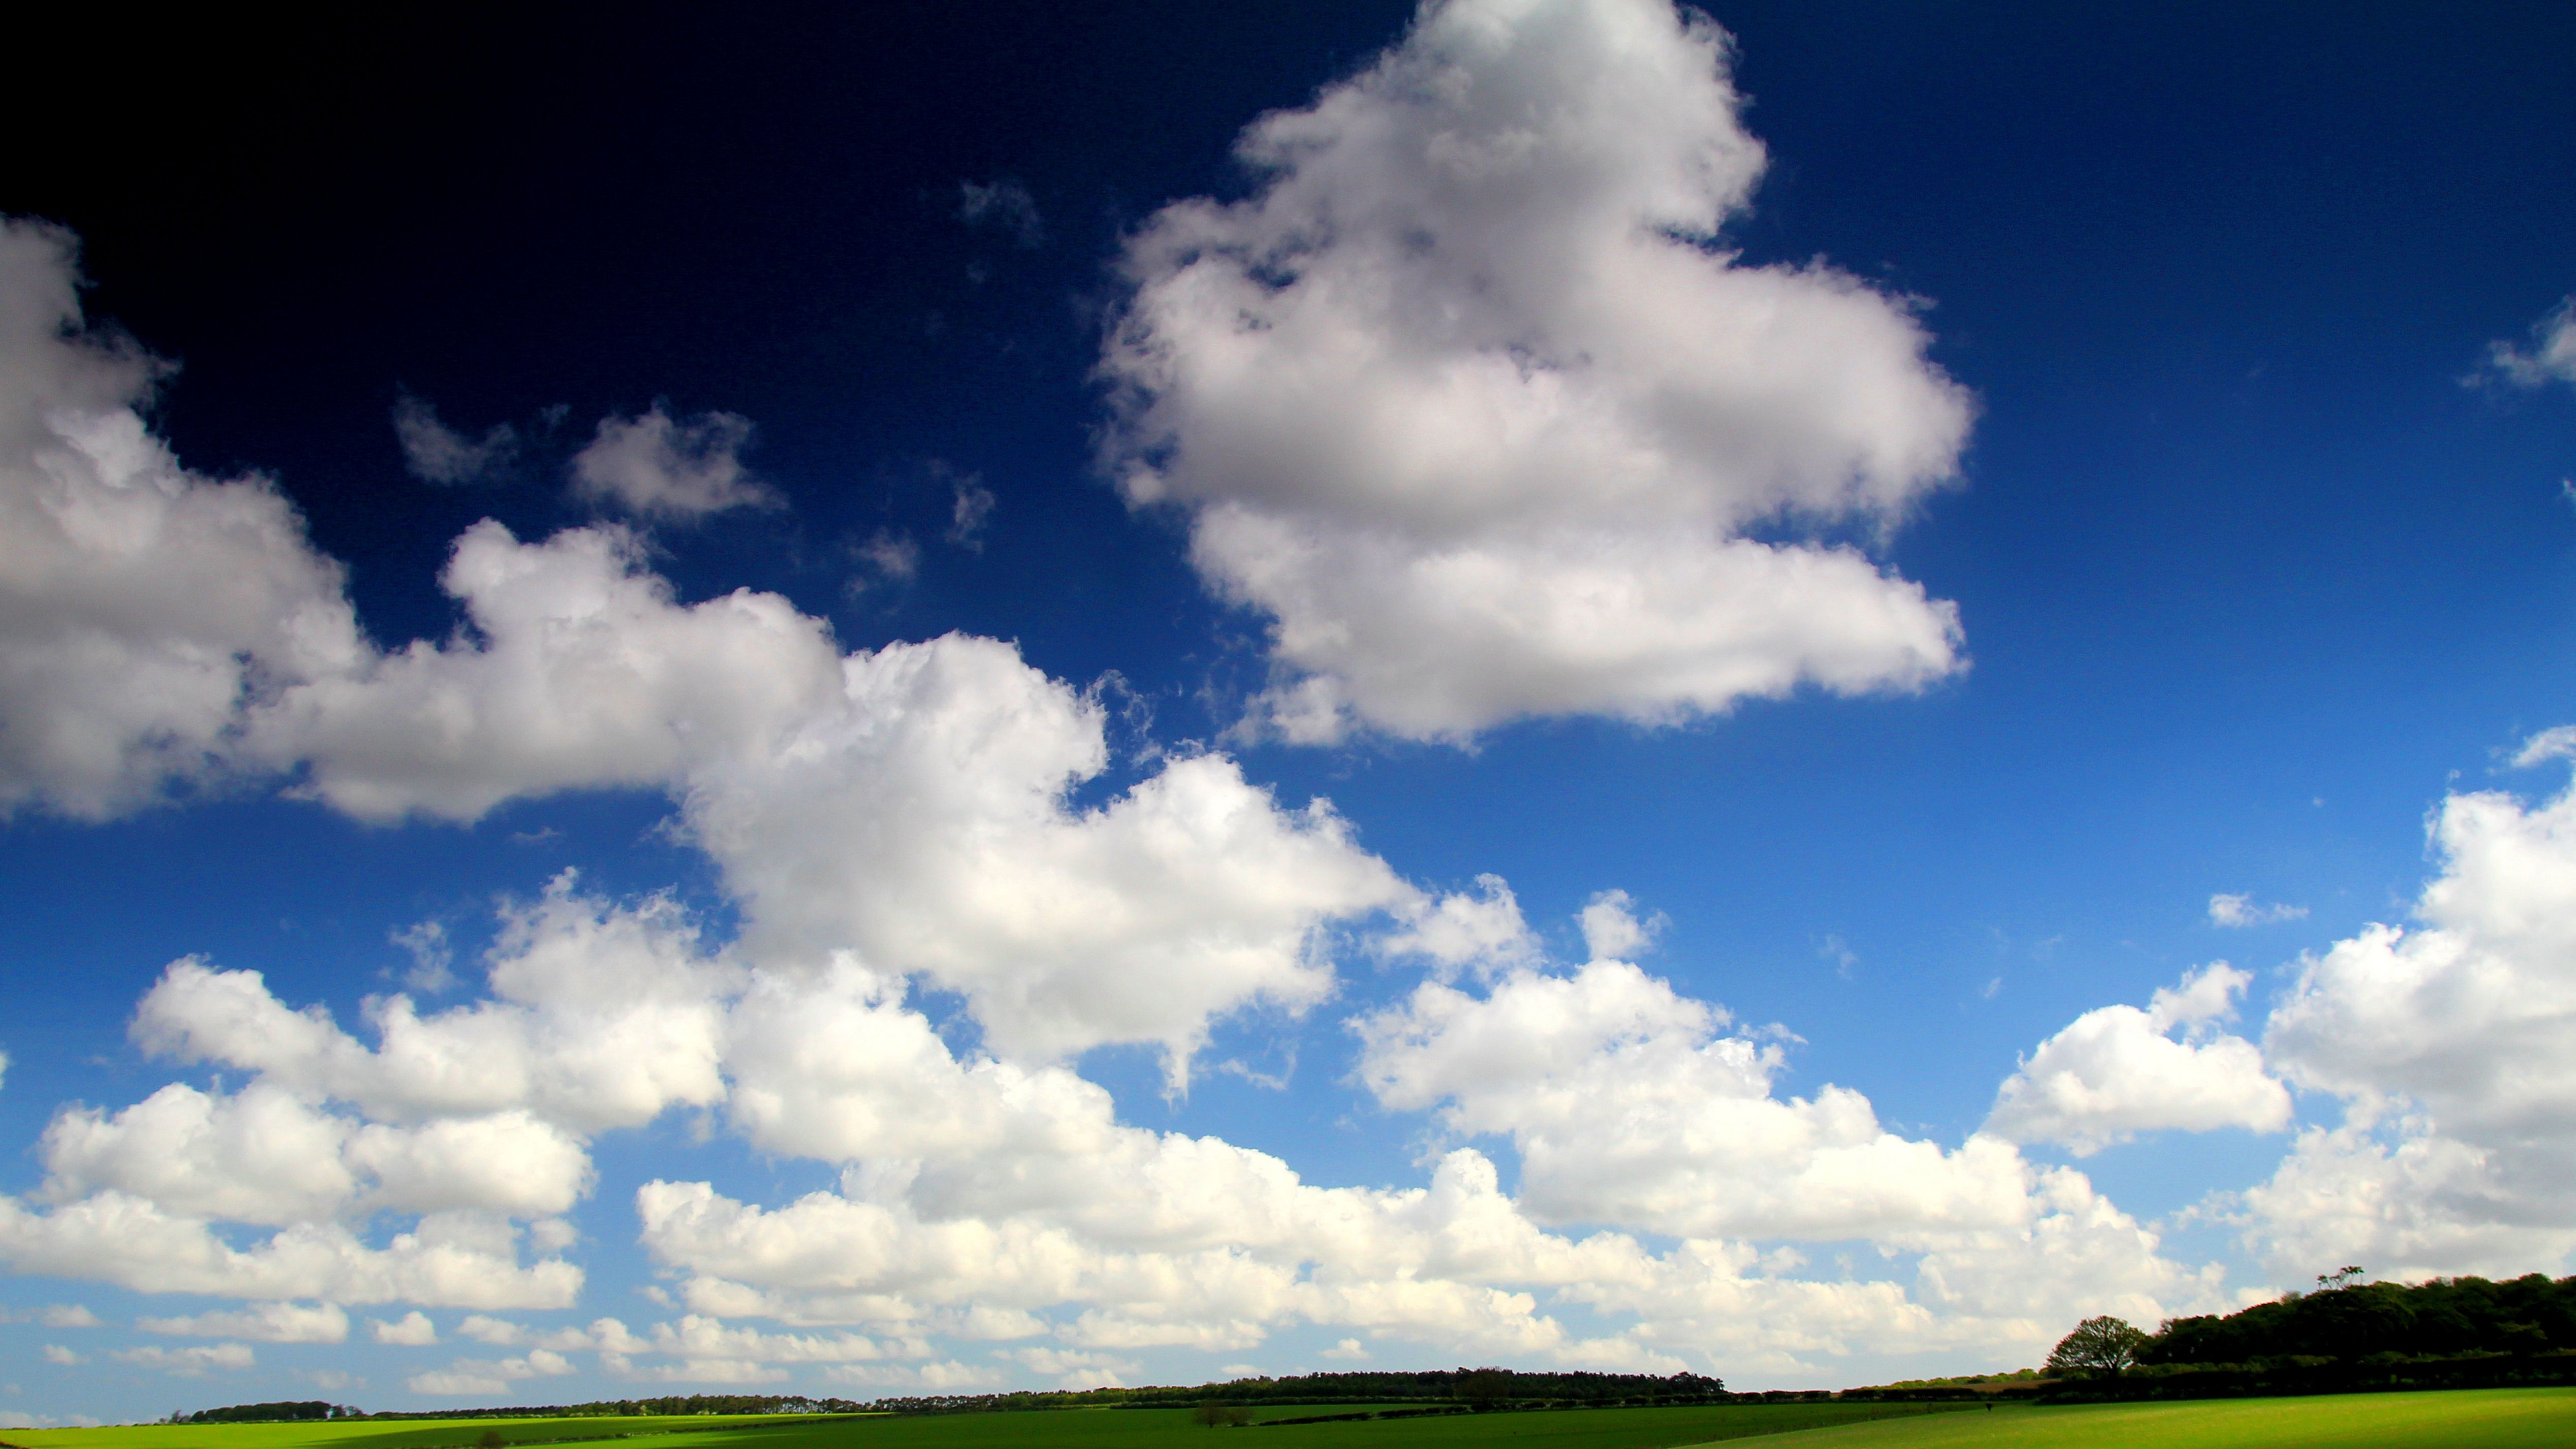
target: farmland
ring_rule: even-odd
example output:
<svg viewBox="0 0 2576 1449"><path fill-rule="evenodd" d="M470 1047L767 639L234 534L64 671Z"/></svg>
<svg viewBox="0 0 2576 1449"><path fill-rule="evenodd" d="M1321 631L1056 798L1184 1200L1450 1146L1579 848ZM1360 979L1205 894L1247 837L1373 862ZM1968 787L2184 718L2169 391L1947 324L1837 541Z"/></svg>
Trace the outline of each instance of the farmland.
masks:
<svg viewBox="0 0 2576 1449"><path fill-rule="evenodd" d="M638 1438L632 1449L983 1449L1035 1445L1076 1449L1200 1449L1214 1435L1240 1432L1204 1428L1187 1409L1074 1409L1024 1412L848 1417L364 1420L21 1431L0 1433L0 1443L31 1449L472 1449L488 1431L513 1446ZM1940 1413L1949 1406L1791 1404L1529 1411L1276 1426L1248 1440L1215 1439L1229 1449L1417 1449L1506 1443L1526 1449L1650 1449ZM1365 1405L1263 1407L1252 1411L1252 1423L1366 1409Z"/></svg>
<svg viewBox="0 0 2576 1449"><path fill-rule="evenodd" d="M2109 1443L2128 1449L2354 1449L2392 1444L2421 1449L2514 1449L2576 1442L2576 1389L2506 1389L2142 1404L1980 1408L1971 1406L1822 1403L1532 1411L1302 1424L1274 1423L1315 1412L1295 1405L1258 1409L1248 1441L1194 1422L1190 1411L1088 1409L905 1416L622 1417L308 1422L7 1431L0 1442L23 1449L470 1449L490 1433L511 1445L644 1439L632 1449L1058 1449L1451 1449L1500 1443L1518 1449L1662 1449L1784 1434L1783 1449L2040 1449Z"/></svg>

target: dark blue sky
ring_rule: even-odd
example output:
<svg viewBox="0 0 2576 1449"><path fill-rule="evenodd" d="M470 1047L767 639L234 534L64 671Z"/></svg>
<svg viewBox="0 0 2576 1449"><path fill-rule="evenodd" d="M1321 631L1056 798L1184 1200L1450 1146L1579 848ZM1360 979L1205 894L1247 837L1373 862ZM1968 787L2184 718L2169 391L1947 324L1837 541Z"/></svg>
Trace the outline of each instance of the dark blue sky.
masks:
<svg viewBox="0 0 2576 1449"><path fill-rule="evenodd" d="M796 7L58 21L44 73L10 88L0 210L78 233L88 315L176 365L148 416L198 475L264 474L297 506L377 645L449 638L459 618L437 575L460 531L489 516L531 542L595 517L564 476L603 416L731 411L757 424L745 461L788 505L651 530L648 559L686 602L775 590L854 650L963 632L1014 642L1028 666L1108 701L1114 763L1071 798L1096 807L1163 768L1145 747L1222 749L1289 807L1323 794L1394 873L1436 895L1500 874L1556 961L1585 958L1574 913L1612 887L1669 919L1642 965L1682 994L1791 1031L1779 1094L1856 1088L1899 1136L1959 1148L2020 1062L2071 1021L2223 958L2257 974L2234 1030L2255 1041L2293 962L2409 912L2430 877L2424 823L2450 792L2552 787L2502 766L2526 737L2576 717L2576 389L2516 386L2487 364L2576 288L2576 13L2544 6L1718 6L1767 173L1721 239L1748 267L1823 261L1908 304L1976 413L1954 480L1846 534L1959 613L1966 667L1913 694L1756 699L1667 728L1581 714L1506 721L1464 744L1367 731L1318 747L1236 729L1269 670L1267 614L1217 602L1192 565L1186 515L1127 506L1094 461L1110 420L1102 328L1128 299L1119 248L1171 201L1260 192L1231 151L1242 127L1347 78L1405 33L1411 11L1393 4L1023 6ZM67 1101L120 1110L183 1072L128 1045L124 1022L168 960L199 952L349 1024L406 960L388 933L443 919L469 981L499 898L529 899L567 865L607 899L671 889L726 940L746 905L719 864L669 827L680 790L530 791L474 825L360 823L269 785L98 824L33 806L0 827L0 959L14 1011L0 1129L33 1145ZM1410 998L1422 970L1372 955L1358 917L1335 924L1339 994L1301 1018L1218 1016L1212 1056L1296 1074L1284 1093L1221 1072L1170 1099L1151 1035L1075 1058L1132 1127L1225 1137L1327 1186L1419 1186L1429 1144L1475 1141L1514 1176L1531 1142L1372 1099L1347 1020ZM661 1264L634 1246L637 1184L698 1176L772 1208L835 1179L814 1162L724 1138L693 1148L679 1115L594 1141L599 1176L580 1213L591 1286L562 1322L661 1313L632 1294ZM2292 1281L2253 1239L2178 1212L2265 1181L2291 1138L2230 1128L2156 1136L2082 1159L2029 1137L2030 1162L2072 1163L2186 1263L2221 1262L2228 1292ZM176 1386L96 1350L26 1411L116 1417L135 1393L257 1398L313 1372L369 1374L366 1401L413 1406L360 1328L345 1351L263 1350L258 1382ZM1262 1346L1134 1349L1125 1361L1001 1360L1012 1381L1312 1367L1345 1330L1311 1314ZM447 488L411 477L387 417L406 389L467 435L509 422L526 444L496 477ZM2038 1356L1993 1337L1805 1356L1746 1340L1705 1349L1744 1381L1846 1381L1870 1365ZM118 1322L165 1310L18 1259L14 1306L89 1300ZM997 500L979 548L942 542L961 477ZM2212 896L2239 893L2305 914L2237 933L2213 925ZM880 535L917 542L917 575L865 583L860 551ZM971 1052L975 1013L927 976L916 998ZM2298 1122L2331 1128L2349 1100L2275 1063L2301 1091ZM521 1396L610 1393L614 1374L581 1360L582 1379L513 1386ZM967 215L966 187L1018 188L1034 211ZM1373 1349L1380 1363L1453 1352L1435 1333ZM49 1159L32 1147L0 1188L37 1193ZM1590 1218L1669 1247L1670 1224ZM1915 1237L1817 1239L1934 1252Z"/></svg>

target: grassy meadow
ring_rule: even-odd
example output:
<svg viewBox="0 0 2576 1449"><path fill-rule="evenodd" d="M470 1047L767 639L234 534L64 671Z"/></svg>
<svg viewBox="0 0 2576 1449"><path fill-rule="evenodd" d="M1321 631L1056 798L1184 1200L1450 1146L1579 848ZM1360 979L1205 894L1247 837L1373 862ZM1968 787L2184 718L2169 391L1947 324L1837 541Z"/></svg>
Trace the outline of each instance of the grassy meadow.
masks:
<svg viewBox="0 0 2576 1449"><path fill-rule="evenodd" d="M512 1445L654 1437L653 1449L983 1449L1035 1445L1063 1449L1401 1449L1435 1449L1503 1443L1523 1449L1653 1449L1951 1411L1951 1406L1796 1404L1533 1411L1280 1426L1245 1441L1194 1422L1190 1409L1087 1409L894 1417L626 1417L314 1422L0 1431L0 1443L24 1449L471 1449L488 1430ZM1368 1405L1308 1405L1253 1408L1253 1422L1364 1410Z"/></svg>
<svg viewBox="0 0 2576 1449"><path fill-rule="evenodd" d="M1472 1445L1508 1445L1515 1449L1662 1449L1787 1433L1781 1449L2054 1449L2111 1445L2127 1449L2521 1449L2576 1444L2576 1388L2459 1391L2066 1407L1834 1404L1743 1405L1519 1412L1277 1426L1242 1441L1193 1422L1190 1411L1090 1409L904 1417L711 1417L367 1421L0 1431L0 1444L36 1449L463 1449L493 1430L512 1445L657 1437L666 1449L990 1449L1034 1445L1067 1449L1460 1449ZM1351 1407L1285 1406L1254 1411L1256 1423Z"/></svg>

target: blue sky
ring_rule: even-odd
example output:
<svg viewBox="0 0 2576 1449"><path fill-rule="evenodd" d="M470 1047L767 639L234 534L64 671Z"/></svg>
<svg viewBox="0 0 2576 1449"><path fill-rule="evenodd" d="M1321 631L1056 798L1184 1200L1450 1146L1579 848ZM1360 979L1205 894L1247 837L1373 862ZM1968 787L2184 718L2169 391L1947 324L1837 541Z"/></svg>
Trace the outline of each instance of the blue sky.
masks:
<svg viewBox="0 0 2576 1449"><path fill-rule="evenodd" d="M1646 0L1158 7L344 22L336 30L72 36L126 53L120 112L71 74L8 101L50 144L0 184L0 971L6 971L0 1414L29 1425L291 1396L409 1409L749 1385L844 1395L1478 1363L1720 1373L1738 1387L1833 1385L2035 1362L2077 1317L2223 1311L2355 1262L2378 1276L2569 1271L2576 808L2565 792L2576 537L2570 21L2534 12L1747 5L1683 14Z"/></svg>

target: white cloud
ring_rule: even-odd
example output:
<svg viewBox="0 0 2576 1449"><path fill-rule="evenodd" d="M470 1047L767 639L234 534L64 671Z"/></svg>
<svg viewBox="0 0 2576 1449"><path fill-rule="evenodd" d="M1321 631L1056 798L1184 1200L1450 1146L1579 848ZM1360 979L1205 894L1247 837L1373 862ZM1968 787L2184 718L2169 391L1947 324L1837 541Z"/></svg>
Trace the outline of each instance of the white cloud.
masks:
<svg viewBox="0 0 2576 1449"><path fill-rule="evenodd" d="M510 1394L514 1383L534 1378L573 1373L573 1365L561 1355L545 1349L533 1349L525 1356L496 1360L457 1359L445 1370L430 1371L410 1376L405 1384L414 1394L449 1397Z"/></svg>
<svg viewBox="0 0 2576 1449"><path fill-rule="evenodd" d="M81 819L104 819L231 778L244 705L288 683L348 667L362 649L338 564L312 551L295 509L263 478L217 482L184 471L140 416L163 369L128 344L82 331L71 236L41 223L0 221L0 813L34 805Z"/></svg>
<svg viewBox="0 0 2576 1449"><path fill-rule="evenodd" d="M112 1117L83 1106L66 1107L47 1127L40 1148L48 1170L45 1197L64 1203L102 1188L138 1195L176 1213L276 1226L332 1216L353 1197L359 1184L342 1157L350 1123L312 1108L273 1083L255 1083L234 1097L213 1096L176 1082Z"/></svg>
<svg viewBox="0 0 2576 1449"><path fill-rule="evenodd" d="M1455 1131L1509 1135L1522 1158L1521 1205L1540 1221L1606 1223L1690 1236L1920 1241L1926 1232L2019 1225L2029 1214L2029 1169L2002 1140L1976 1136L1955 1151L1883 1131L1865 1097L1829 1083L1812 1098L1778 1098L1772 1082L1786 1064L1778 1044L1726 1033L1730 1018L1622 961L1598 961L1567 977L1517 971L1480 999L1436 982L1420 986L1407 1001L1357 1023L1365 1046L1359 1076L1384 1105L1405 1110L1434 1109Z"/></svg>
<svg viewBox="0 0 2576 1449"><path fill-rule="evenodd" d="M506 422L493 427L477 440L443 424L429 402L405 390L397 398L391 418L407 469L414 477L433 484L457 485L475 482L507 467L516 457L519 441L516 429Z"/></svg>
<svg viewBox="0 0 2576 1449"><path fill-rule="evenodd" d="M2178 987L2156 991L2147 1010L2119 1004L2091 1010L2040 1045L2002 1086L1983 1130L2013 1142L2061 1142L2083 1156L2142 1132L2173 1130L2199 1132L2234 1126L2261 1132L2279 1131L2289 1124L2293 1107L2288 1091L2266 1071L2261 1052L2244 1038L2215 1032L2214 1023L2233 1014L2233 1002L2253 978L2221 962L2186 975Z"/></svg>
<svg viewBox="0 0 2576 1449"><path fill-rule="evenodd" d="M1456 892L1436 898L1415 898L1396 907L1397 929L1382 936L1376 946L1381 954L1395 958L1418 957L1447 972L1471 965L1486 971L1525 964L1538 958L1541 944L1526 925L1513 892L1500 876L1486 874L1476 877L1477 893Z"/></svg>
<svg viewBox="0 0 2576 1449"><path fill-rule="evenodd" d="M572 459L571 474L576 495L648 518L687 521L735 508L765 509L785 506L781 495L751 475L739 458L754 433L750 420L729 412L710 412L675 421L658 403L642 416L603 418L593 439Z"/></svg>
<svg viewBox="0 0 2576 1449"><path fill-rule="evenodd" d="M236 1247L198 1219L166 1212L146 1199L108 1188L40 1214L0 1196L0 1261L22 1271L110 1282L142 1292L186 1292L226 1297L323 1299L344 1304L409 1300L434 1306L486 1308L559 1308L571 1303L583 1279L579 1267L553 1258L522 1266L514 1259L509 1229L468 1215L433 1215L375 1249L337 1223L296 1223L247 1248Z"/></svg>
<svg viewBox="0 0 2576 1449"><path fill-rule="evenodd" d="M2224 928L2247 928L2302 919L2308 915L2308 907L2284 904L2257 904L2249 894L2218 893L2211 896L2207 906L2208 919L2213 926Z"/></svg>
<svg viewBox="0 0 2576 1449"><path fill-rule="evenodd" d="M1358 848L1327 802L1287 810L1222 755L1179 756L1106 805L1072 811L1064 795L1108 766L1100 707L1026 665L1008 645L954 635L847 658L842 703L813 715L790 747L763 759L721 763L699 773L688 796L690 822L750 915L744 949L762 961L819 963L846 948L883 971L917 975L966 997L991 1046L1005 1056L1043 1059L1121 1040L1163 1044L1177 1080L1209 1019L1257 1002L1299 1011L1327 994L1333 971L1318 938L1328 924L1405 898L1409 893L1381 861Z"/></svg>
<svg viewBox="0 0 2576 1449"><path fill-rule="evenodd" d="M1362 1342L1354 1337L1338 1340L1334 1347L1319 1351L1323 1358L1347 1361L1366 1361L1370 1356ZM1252 1366L1244 1366L1247 1373L1254 1371Z"/></svg>
<svg viewBox="0 0 2576 1449"><path fill-rule="evenodd" d="M76 1304L62 1305L49 1305L39 1313L39 1321L46 1326L59 1328L74 1327L86 1328L103 1326L97 1315L85 1306Z"/></svg>
<svg viewBox="0 0 2576 1449"><path fill-rule="evenodd" d="M1599 892L1587 902L1578 917L1589 957L1593 960L1626 959L1644 951L1667 921L1659 912L1641 921L1634 912L1634 902L1625 890L1613 889Z"/></svg>
<svg viewBox="0 0 2576 1449"><path fill-rule="evenodd" d="M2532 326L2533 346L2528 350L2500 339L2489 344L2488 366L2494 375L2522 388L2538 388L2554 380L2576 384L2576 296L2571 296ZM2471 377L2471 382L2482 381L2486 374Z"/></svg>
<svg viewBox="0 0 2576 1449"><path fill-rule="evenodd" d="M1169 205L1129 240L1123 265L1133 292L1103 354L1116 405L1103 456L1131 503L1187 510L1193 562L1218 594L1269 616L1281 679L1263 706L1290 738L1329 740L1355 722L1411 737L1455 738L1521 715L1592 713L1666 723L1812 683L1839 693L1917 688L1959 667L1957 612L1845 545L1755 541L1755 525L1889 527L1953 474L1971 415L1966 394L1923 357L1928 341L1909 304L1823 266L1744 266L1715 239L1764 169L1762 147L1741 128L1721 31L1658 0L1444 0L1423 7L1409 36L1358 76L1248 128L1237 150L1264 183L1250 200Z"/></svg>
<svg viewBox="0 0 2576 1449"><path fill-rule="evenodd" d="M855 594L878 582L897 585L911 582L918 576L921 557L920 546L908 536L881 529L854 550L868 572L852 579L848 588Z"/></svg>
<svg viewBox="0 0 2576 1449"><path fill-rule="evenodd" d="M86 1361L84 1356L68 1348L58 1345L47 1344L42 1346L42 1356L46 1362L53 1365L67 1367L76 1366Z"/></svg>
<svg viewBox="0 0 2576 1449"><path fill-rule="evenodd" d="M200 1377L212 1370L241 1371L255 1367L255 1354L249 1346L237 1342L172 1349L159 1346L149 1346L112 1352L111 1357L141 1367L157 1369L182 1377Z"/></svg>
<svg viewBox="0 0 2576 1449"><path fill-rule="evenodd" d="M980 473L952 477L952 521L945 538L951 543L978 553L983 548L983 532L997 506L998 500L994 492L982 483Z"/></svg>
<svg viewBox="0 0 2576 1449"><path fill-rule="evenodd" d="M827 704L840 679L827 628L775 596L742 591L685 608L674 604L669 583L643 570L640 541L616 527L574 528L539 544L523 544L497 523L484 521L458 537L441 580L462 605L476 637L437 647L423 642L289 691L253 724L257 746L277 764L310 761L312 794L361 819L391 821L411 812L471 821L506 799L583 788L661 785L681 777L686 764L768 754L802 718Z"/></svg>
<svg viewBox="0 0 2576 1449"><path fill-rule="evenodd" d="M2441 868L2415 904L2416 927L2374 925L2301 962L2296 979L2267 1022L2264 1054L2293 1084L2346 1099L2346 1124L2305 1133L2272 1181L2245 1196L2250 1232L2286 1278L2308 1271L2312 1252L2328 1252L2393 1276L2526 1270L2576 1249L2576 1059L2565 1048L2576 1028L2576 790L2531 805L2499 791L2447 796L2431 824ZM2557 737L2541 735L2527 755Z"/></svg>
<svg viewBox="0 0 2576 1449"><path fill-rule="evenodd" d="M397 1320L370 1319L370 1335L373 1341L382 1344L404 1346L430 1346L439 1341L432 1321L423 1313L413 1310Z"/></svg>
<svg viewBox="0 0 2576 1449"><path fill-rule="evenodd" d="M145 1331L180 1336L223 1337L275 1343L339 1343L347 1340L348 1317L338 1305L326 1303L305 1305L288 1302L267 1302L232 1311L217 1311L191 1316L137 1319L137 1327Z"/></svg>
<svg viewBox="0 0 2576 1449"><path fill-rule="evenodd" d="M435 994L452 989L457 982L453 972L453 953L443 924L435 920L425 920L389 933L388 940L412 956L413 966L403 977L405 984L418 991Z"/></svg>
<svg viewBox="0 0 2576 1449"><path fill-rule="evenodd" d="M643 1124L673 1104L708 1105L722 1098L720 994L733 988L738 974L700 954L697 928L664 896L621 908L578 894L568 873L555 879L537 901L508 906L490 964L491 997L425 1017L404 996L375 1000L370 1011L379 1044L372 1050L343 1031L318 1007L295 1012L274 998L257 971L219 971L194 958L173 963L139 1006L131 1029L137 1043L159 1056L259 1072L267 1089L338 1098L384 1119L446 1118L402 1134L371 1125L352 1143L353 1161L383 1177L386 1200L432 1210L468 1190L489 1191L473 1204L533 1214L561 1212L586 1184L587 1164L564 1133ZM441 1187L444 1159L488 1148L510 1153L483 1170L463 1162Z"/></svg>
<svg viewBox="0 0 2576 1449"><path fill-rule="evenodd" d="M825 626L775 597L744 592L682 608L617 532L579 529L530 546L487 523L461 537L445 577L482 639L441 648L419 643L358 673L298 687L261 715L257 735L274 760L310 760L312 792L362 819L392 819L415 810L467 820L514 796L619 784L669 787L749 915L745 946L756 960L814 963L842 948L965 995L998 1050L1043 1058L1117 1040L1162 1043L1179 1073L1210 1017L1262 1000L1294 1011L1322 998L1332 972L1313 946L1328 923L1407 898L1405 889L1322 801L1287 811L1222 755L1181 756L1107 804L1075 812L1064 795L1109 765L1100 707L1027 665L1009 645L955 635L836 658Z"/></svg>

